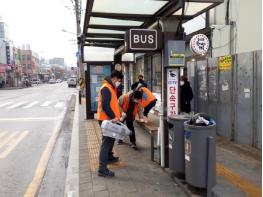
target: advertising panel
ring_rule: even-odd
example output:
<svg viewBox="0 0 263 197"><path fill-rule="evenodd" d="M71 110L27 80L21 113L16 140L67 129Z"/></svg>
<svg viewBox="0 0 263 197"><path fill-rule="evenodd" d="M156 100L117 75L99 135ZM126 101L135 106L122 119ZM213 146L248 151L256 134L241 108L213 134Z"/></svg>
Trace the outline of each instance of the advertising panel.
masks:
<svg viewBox="0 0 263 197"><path fill-rule="evenodd" d="M91 99L90 97L91 105L91 111L97 111L98 103L98 95L104 79L106 76L110 76L111 72L111 66L109 65L90 65L90 85Z"/></svg>

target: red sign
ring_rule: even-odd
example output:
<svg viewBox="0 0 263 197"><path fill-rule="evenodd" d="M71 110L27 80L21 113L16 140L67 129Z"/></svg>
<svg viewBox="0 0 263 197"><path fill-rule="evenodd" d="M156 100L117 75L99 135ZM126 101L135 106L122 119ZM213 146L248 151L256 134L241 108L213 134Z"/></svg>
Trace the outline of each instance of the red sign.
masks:
<svg viewBox="0 0 263 197"><path fill-rule="evenodd" d="M5 73L6 69L5 65L1 64L0 65L0 73Z"/></svg>

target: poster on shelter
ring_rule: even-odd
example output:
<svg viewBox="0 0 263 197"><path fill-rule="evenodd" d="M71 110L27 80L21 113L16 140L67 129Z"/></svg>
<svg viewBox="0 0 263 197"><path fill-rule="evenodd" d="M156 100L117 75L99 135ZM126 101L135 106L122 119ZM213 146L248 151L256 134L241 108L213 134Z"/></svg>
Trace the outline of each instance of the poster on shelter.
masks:
<svg viewBox="0 0 263 197"><path fill-rule="evenodd" d="M91 95L90 99L91 101L91 111L97 111L98 101L98 97L99 91L104 79L106 76L110 76L111 72L111 66L109 65L90 65L90 89Z"/></svg>

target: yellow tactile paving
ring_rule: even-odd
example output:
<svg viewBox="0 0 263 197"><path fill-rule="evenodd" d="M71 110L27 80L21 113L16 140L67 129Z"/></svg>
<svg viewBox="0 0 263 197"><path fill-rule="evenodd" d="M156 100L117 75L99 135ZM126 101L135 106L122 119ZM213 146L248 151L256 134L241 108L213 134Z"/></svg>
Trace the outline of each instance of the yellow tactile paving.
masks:
<svg viewBox="0 0 263 197"><path fill-rule="evenodd" d="M86 122L87 142L89 157L91 172L92 170L94 172L98 170L99 164L99 156L101 140L101 131L97 121L95 120L90 120ZM111 168L119 168L125 166L121 163L123 162L117 162L113 164L110 164L109 167ZM113 151L117 156L115 148Z"/></svg>
<svg viewBox="0 0 263 197"><path fill-rule="evenodd" d="M222 177L237 187L251 197L260 197L262 196L262 192L261 187L258 186L251 182L246 180L226 167L219 163L218 162L216 166L217 174L218 175Z"/></svg>

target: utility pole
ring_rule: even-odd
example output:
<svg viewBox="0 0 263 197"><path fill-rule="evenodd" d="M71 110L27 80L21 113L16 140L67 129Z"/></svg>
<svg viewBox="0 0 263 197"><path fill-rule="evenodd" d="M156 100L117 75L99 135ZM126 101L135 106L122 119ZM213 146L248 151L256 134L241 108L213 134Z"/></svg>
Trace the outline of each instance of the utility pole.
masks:
<svg viewBox="0 0 263 197"><path fill-rule="evenodd" d="M77 35L77 39L78 51L77 60L79 68L79 77L85 78L84 77L84 68L82 63L81 50L81 41L80 43L81 37L81 0L75 0L75 9L76 21Z"/></svg>
<svg viewBox="0 0 263 197"><path fill-rule="evenodd" d="M80 82L80 78L85 79L85 75L84 68L82 63L82 59L81 54L82 56L81 49L81 37L82 39L81 30L81 0L75 0L75 11L76 19L77 37L77 42L78 48L77 57L77 61L79 69L79 80ZM80 87L79 94L79 102L81 105L81 96L84 95L85 91L86 90L82 87Z"/></svg>

